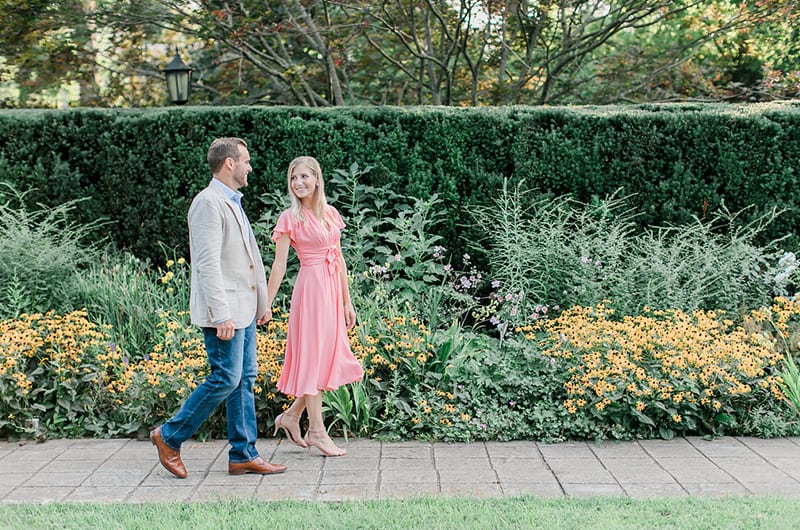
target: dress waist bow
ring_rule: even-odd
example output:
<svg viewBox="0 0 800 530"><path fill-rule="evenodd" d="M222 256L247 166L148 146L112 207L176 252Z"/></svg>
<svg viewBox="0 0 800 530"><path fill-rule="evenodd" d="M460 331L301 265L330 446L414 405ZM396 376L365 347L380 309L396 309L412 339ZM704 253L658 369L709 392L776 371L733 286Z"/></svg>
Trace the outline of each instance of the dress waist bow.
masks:
<svg viewBox="0 0 800 530"><path fill-rule="evenodd" d="M338 248L334 246L317 250L305 252L300 262L302 266L326 265L330 275L335 275L339 270L341 254Z"/></svg>

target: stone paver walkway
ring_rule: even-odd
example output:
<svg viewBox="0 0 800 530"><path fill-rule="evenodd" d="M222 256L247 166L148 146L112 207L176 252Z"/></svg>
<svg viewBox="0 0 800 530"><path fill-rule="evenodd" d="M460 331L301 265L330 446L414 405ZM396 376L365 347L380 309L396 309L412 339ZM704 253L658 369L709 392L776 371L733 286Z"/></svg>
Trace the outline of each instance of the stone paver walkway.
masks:
<svg viewBox="0 0 800 530"><path fill-rule="evenodd" d="M529 495L548 498L600 496L646 497L778 495L800 499L800 438L759 439L729 436L711 441L693 437L665 441L657 440L603 443L579 442L552 444L519 441L460 444L416 442L392 443L363 439L335 440L350 452L343 458L324 458L315 448L308 452L282 439L259 439L258 447L264 458L290 466L285 474L232 476L227 474L227 442L186 442L181 452L190 475L185 480L175 478L160 466L155 449L148 441L88 439L14 443L0 442L0 502L138 502L201 501L236 498L334 501L447 496L479 498Z"/></svg>

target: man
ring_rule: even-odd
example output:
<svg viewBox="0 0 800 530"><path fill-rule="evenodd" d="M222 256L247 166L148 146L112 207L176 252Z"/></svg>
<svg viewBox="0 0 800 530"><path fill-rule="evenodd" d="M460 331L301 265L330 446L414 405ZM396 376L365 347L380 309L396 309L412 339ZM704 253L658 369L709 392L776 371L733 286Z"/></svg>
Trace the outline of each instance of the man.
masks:
<svg viewBox="0 0 800 530"><path fill-rule="evenodd" d="M245 473L268 474L284 472L287 466L266 462L256 451L257 428L253 387L257 376L256 327L268 321L266 277L262 259L250 225L241 206L241 188L246 187L248 175L252 170L246 142L238 138L221 138L212 141L207 158L213 178L210 184L194 198L188 213L191 265L190 315L192 323L202 327L211 373L192 393L175 416L150 433L150 440L157 447L160 463L176 477L186 478L187 472L180 455L181 444L192 436L219 404L225 399L228 437L231 447L229 454L229 473L237 476Z"/></svg>

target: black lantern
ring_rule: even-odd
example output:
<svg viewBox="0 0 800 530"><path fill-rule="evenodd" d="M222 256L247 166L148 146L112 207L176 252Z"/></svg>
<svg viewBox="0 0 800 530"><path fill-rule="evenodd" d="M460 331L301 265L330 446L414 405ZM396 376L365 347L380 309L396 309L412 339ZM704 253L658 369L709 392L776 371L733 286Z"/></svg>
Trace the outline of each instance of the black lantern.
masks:
<svg viewBox="0 0 800 530"><path fill-rule="evenodd" d="M169 99L173 104L182 105L188 102L191 90L191 86L192 68L188 67L181 59L176 46L176 52L174 57L163 71L165 74Z"/></svg>

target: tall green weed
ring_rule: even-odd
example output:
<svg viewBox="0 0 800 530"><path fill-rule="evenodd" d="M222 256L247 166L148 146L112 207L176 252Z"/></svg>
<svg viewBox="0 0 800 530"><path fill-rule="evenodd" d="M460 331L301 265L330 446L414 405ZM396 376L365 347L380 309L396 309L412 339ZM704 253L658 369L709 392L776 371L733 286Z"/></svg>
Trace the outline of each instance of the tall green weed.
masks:
<svg viewBox="0 0 800 530"><path fill-rule="evenodd" d="M623 315L638 314L645 308L691 311L695 309L721 309L734 313L768 303L776 288L772 262L777 258L777 242L759 247L752 242L779 213L773 210L744 225L738 224L737 215L723 210L712 215L709 220L673 227L651 227L643 232L635 231L634 214L628 207L626 199L614 195L585 205L566 197L537 196L505 182L502 193L490 207L477 208L474 212L475 221L487 227L485 240L474 244L477 251L483 252L489 264L491 277L498 290L494 297L499 301L495 323L525 324L541 316L543 308L553 307L592 306L606 300Z"/></svg>
<svg viewBox="0 0 800 530"><path fill-rule="evenodd" d="M45 312L51 310L61 311L72 309L75 285L82 271L94 262L99 252L97 231L104 223L100 221L88 224L79 224L70 220L71 213L80 206L81 200L70 201L55 207L40 206L33 208L26 207L26 192L21 192L7 183L0 183L0 298L5 301L0 306L0 318L13 318L22 313Z"/></svg>
<svg viewBox="0 0 800 530"><path fill-rule="evenodd" d="M75 300L78 307L85 307L93 321L110 325L112 337L122 350L137 358L149 353L159 340L157 329L160 323L162 313L169 311L179 312L187 310L189 306L190 273L188 264L182 257L167 259L163 270L126 253L108 253L94 263L75 281Z"/></svg>

